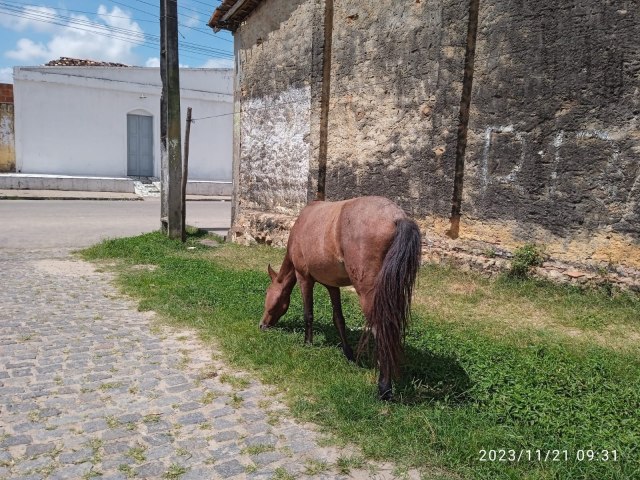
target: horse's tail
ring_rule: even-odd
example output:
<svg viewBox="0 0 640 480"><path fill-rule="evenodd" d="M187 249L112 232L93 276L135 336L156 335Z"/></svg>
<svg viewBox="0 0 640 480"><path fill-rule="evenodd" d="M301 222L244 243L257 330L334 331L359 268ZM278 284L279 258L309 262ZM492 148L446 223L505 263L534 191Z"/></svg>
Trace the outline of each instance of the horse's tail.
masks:
<svg viewBox="0 0 640 480"><path fill-rule="evenodd" d="M406 218L396 221L396 231L395 236L386 254L374 287L373 304L366 328L375 335L377 358L383 375L388 378L398 377L399 365L402 359L404 337L410 314L412 294L420 262L421 252L421 238L419 228L413 220Z"/></svg>

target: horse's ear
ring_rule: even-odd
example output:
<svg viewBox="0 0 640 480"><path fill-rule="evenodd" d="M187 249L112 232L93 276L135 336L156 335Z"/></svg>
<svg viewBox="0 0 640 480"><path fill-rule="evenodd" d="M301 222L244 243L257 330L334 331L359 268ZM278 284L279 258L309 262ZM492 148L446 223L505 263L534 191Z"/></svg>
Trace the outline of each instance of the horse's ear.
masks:
<svg viewBox="0 0 640 480"><path fill-rule="evenodd" d="M268 273L271 279L274 280L276 279L277 275L277 274L272 268L270 264L268 266Z"/></svg>

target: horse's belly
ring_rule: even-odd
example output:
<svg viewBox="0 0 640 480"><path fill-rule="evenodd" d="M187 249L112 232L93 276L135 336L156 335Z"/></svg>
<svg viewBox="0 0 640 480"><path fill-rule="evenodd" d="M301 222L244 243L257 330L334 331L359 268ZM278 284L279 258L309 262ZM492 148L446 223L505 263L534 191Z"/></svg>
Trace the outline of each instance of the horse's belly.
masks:
<svg viewBox="0 0 640 480"><path fill-rule="evenodd" d="M338 264L328 265L318 265L310 268L310 272L315 280L325 285L337 287L350 286L352 283L345 269L343 264Z"/></svg>

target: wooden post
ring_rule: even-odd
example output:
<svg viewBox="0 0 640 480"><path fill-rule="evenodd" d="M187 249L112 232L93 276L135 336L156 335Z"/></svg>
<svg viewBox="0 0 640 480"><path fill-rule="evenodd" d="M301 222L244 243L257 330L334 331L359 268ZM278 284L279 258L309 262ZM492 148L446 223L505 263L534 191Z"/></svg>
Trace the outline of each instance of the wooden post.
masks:
<svg viewBox="0 0 640 480"><path fill-rule="evenodd" d="M450 227L445 234L453 239L457 239L459 235L464 177L465 158L473 81L475 54L480 0L469 0L467 43L465 57L462 91L459 114L459 121L456 152L456 158L454 178L454 188L452 200L452 211L450 221Z"/></svg>
<svg viewBox="0 0 640 480"><path fill-rule="evenodd" d="M324 23L324 38L322 80L321 96L320 129L318 167L318 176L316 200L325 200L326 180L326 172L328 149L328 134L329 106L331 91L331 75L332 45L334 6L333 0L325 0Z"/></svg>
<svg viewBox="0 0 640 480"><path fill-rule="evenodd" d="M184 156L183 161L182 184L181 193L182 191L182 242L186 242L186 196L188 176L189 141L190 135L190 131L192 120L192 108L188 106L186 120L185 135Z"/></svg>
<svg viewBox="0 0 640 480"><path fill-rule="evenodd" d="M163 223L166 223L166 230L170 238L177 239L182 238L181 191L182 163L181 156L180 84L179 79L178 34L178 23L177 0L161 0L161 75L163 82L163 100L161 104L166 130L165 142L161 145L162 163L162 191L163 205L161 214Z"/></svg>

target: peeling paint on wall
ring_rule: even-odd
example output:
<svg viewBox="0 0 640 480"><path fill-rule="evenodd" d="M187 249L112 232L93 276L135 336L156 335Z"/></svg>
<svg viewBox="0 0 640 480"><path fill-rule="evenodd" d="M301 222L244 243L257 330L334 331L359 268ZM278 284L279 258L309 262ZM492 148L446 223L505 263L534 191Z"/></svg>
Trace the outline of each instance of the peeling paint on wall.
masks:
<svg viewBox="0 0 640 480"><path fill-rule="evenodd" d="M276 96L248 99L242 104L241 155L243 161L240 167L240 189L244 207L269 210L280 213L295 213L307 203L307 184L309 165L309 113L311 98L310 87L289 89Z"/></svg>
<svg viewBox="0 0 640 480"><path fill-rule="evenodd" d="M14 130L14 108L13 104L5 103L0 103L0 172L15 172L15 153Z"/></svg>

